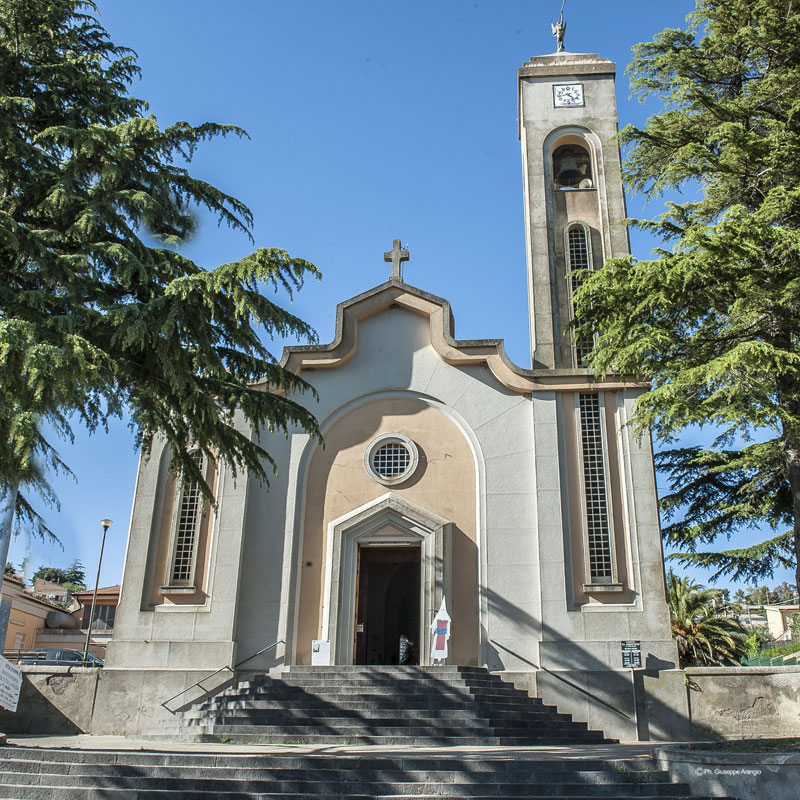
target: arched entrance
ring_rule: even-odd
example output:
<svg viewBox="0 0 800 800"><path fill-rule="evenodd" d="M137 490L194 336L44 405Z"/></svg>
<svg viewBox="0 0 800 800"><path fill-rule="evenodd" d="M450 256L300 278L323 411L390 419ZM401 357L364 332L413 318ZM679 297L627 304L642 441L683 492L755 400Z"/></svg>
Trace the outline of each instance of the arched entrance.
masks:
<svg viewBox="0 0 800 800"><path fill-rule="evenodd" d="M429 622L440 605L443 595L449 597L451 580L451 522L391 493L329 524L323 615L323 638L331 640L331 656L333 664L374 663L393 663L400 633L405 632L414 642L421 665L429 663L430 639ZM401 631L400 627L417 625L418 632Z"/></svg>

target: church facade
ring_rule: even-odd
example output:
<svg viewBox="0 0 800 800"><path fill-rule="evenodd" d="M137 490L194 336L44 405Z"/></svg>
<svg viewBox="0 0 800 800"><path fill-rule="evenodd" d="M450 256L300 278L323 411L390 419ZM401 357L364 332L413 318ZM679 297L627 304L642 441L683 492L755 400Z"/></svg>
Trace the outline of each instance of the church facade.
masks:
<svg viewBox="0 0 800 800"><path fill-rule="evenodd" d="M279 472L267 488L243 477L235 483L223 464L203 466L219 504L216 511L202 508L197 487L177 485L164 447L140 463L120 602L105 674L134 668L178 675L236 663L263 649L244 669L279 671L284 665L312 663L314 642L329 642L331 664L398 664L400 636L411 641L414 662L430 664L432 621L444 598L452 620L448 663L483 666L512 675L565 672L610 673L621 670L620 641L640 641L645 665L668 670L678 665L667 610L654 468L649 438L638 439L628 424L643 385L612 377L597 381L584 364L592 342L572 342L566 332L580 268L601 268L605 258L629 253L619 163L613 63L592 54L561 53L534 58L519 69L519 124L522 147L532 356L530 369L511 364L500 340L457 340L449 303L403 281L400 242L385 257L393 263L390 280L339 305L335 338L327 345L287 348L283 362L315 387L324 445L299 430L287 437L249 430L276 460Z"/></svg>

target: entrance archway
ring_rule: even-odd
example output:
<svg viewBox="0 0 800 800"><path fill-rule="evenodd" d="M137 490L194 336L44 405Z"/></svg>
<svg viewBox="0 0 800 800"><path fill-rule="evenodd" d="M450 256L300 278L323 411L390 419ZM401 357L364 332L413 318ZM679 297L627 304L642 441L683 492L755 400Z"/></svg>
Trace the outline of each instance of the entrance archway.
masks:
<svg viewBox="0 0 800 800"><path fill-rule="evenodd" d="M359 560L362 553L385 548L410 553L415 549L419 554L418 586L419 636L416 641L408 631L394 631L395 622L374 622L380 642L405 632L416 646L420 664L429 664L431 632L428 624L438 609L443 597L450 596L451 580L451 522L390 492L370 504L330 523L328 529L322 637L331 641L331 660L333 664L354 664L354 658L368 658L366 644L359 652L356 636L360 624L367 635L367 619L357 619L357 596L359 588ZM392 659L395 645L387 640L372 653L374 658ZM389 615L399 616L399 608L387 609ZM381 557L368 554L365 558L379 561ZM395 590L399 599L400 585Z"/></svg>

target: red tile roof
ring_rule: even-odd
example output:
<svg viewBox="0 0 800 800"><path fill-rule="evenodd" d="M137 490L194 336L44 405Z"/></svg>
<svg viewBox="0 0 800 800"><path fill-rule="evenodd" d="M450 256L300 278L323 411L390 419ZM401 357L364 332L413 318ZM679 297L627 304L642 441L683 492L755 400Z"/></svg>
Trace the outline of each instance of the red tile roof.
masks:
<svg viewBox="0 0 800 800"><path fill-rule="evenodd" d="M119 596L121 586L118 584L113 586L98 588L97 593L98 597L107 596ZM74 596L82 602L87 598L91 598L94 592L93 590L88 590L74 594Z"/></svg>
<svg viewBox="0 0 800 800"><path fill-rule="evenodd" d="M34 578L34 592L56 591L67 592L68 590L62 585L40 578Z"/></svg>

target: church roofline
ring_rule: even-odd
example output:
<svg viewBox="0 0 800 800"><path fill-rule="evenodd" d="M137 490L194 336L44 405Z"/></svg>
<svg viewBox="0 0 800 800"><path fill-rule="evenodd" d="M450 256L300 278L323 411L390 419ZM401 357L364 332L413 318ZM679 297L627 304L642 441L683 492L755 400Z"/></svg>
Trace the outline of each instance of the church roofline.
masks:
<svg viewBox="0 0 800 800"><path fill-rule="evenodd" d="M454 336L454 318L448 301L397 279L392 279L337 305L335 338L328 344L289 346L284 348L280 366L299 374L304 371L336 368L347 362L356 352L358 337L358 326L361 321L395 305L429 318L431 344L444 361L455 366L486 365L498 381L510 390L523 394L540 391L567 390L577 391L592 388L611 389L647 385L641 382L630 382L611 376L596 384L589 370L555 369L525 369L514 364L506 353L502 339L457 340Z"/></svg>

